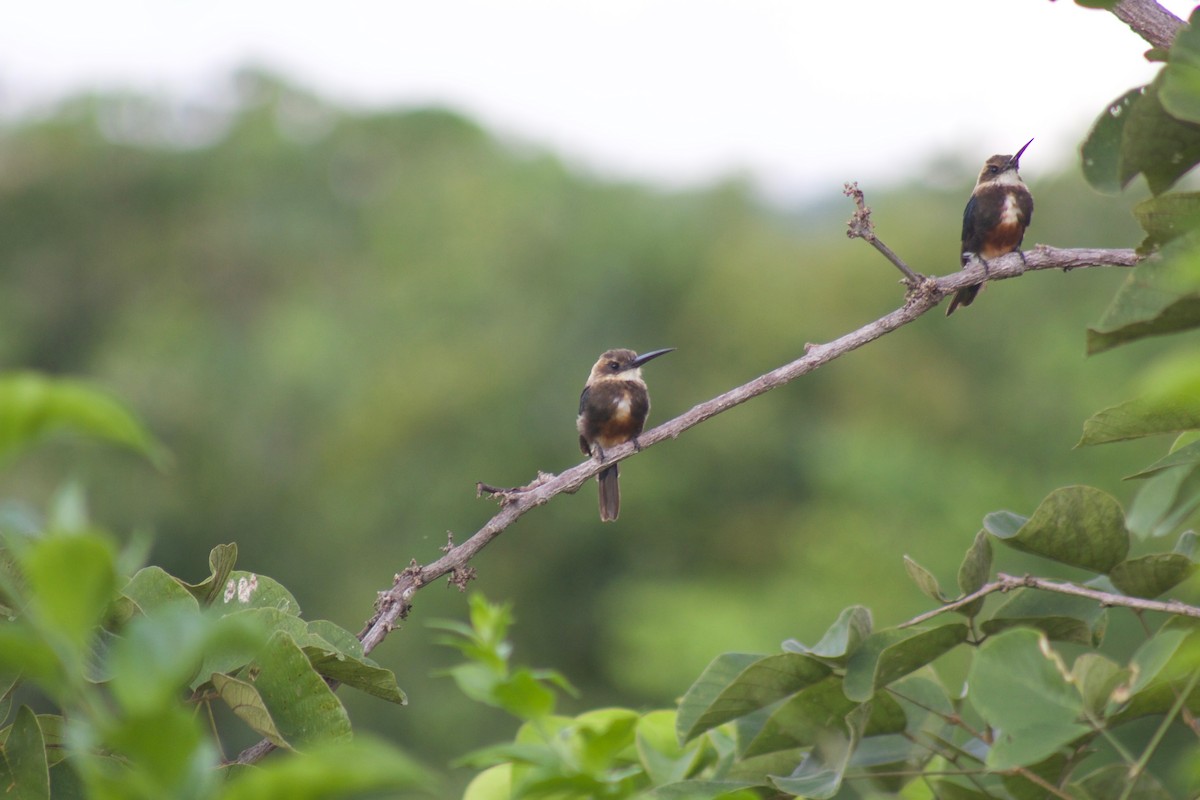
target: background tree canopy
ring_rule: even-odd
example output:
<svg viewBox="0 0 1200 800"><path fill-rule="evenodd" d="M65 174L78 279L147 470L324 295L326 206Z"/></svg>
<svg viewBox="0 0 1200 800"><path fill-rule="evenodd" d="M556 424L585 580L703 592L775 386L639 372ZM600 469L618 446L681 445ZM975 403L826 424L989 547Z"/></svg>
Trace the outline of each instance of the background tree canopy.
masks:
<svg viewBox="0 0 1200 800"><path fill-rule="evenodd" d="M210 547L236 540L242 569L267 573L290 588L307 614L357 630L378 591L412 558L429 561L452 530L462 538L494 511L472 497L476 480L512 486L579 461L573 426L577 394L595 357L607 347L680 348L646 370L658 422L885 312L901 297L892 268L843 232L851 208L835 186L805 208L768 208L743 180L675 193L589 175L526 143L507 141L441 108L372 113L343 109L270 75L244 73L232 110L194 114L129 95L80 97L38 118L9 122L0 139L0 353L4 365L91 378L127 402L175 456L163 474L124 454L63 438L0 472L0 495L43 503L68 467L87 487L96 515L114 530L153 530L153 564L198 581ZM982 511L1004 507L1028 515L1053 486L1085 482L1131 498L1120 478L1161 453L1161 442L1076 452L1081 419L1134 393L1141 366L1164 346L1152 341L1085 360L1084 327L1098 317L1124 276L1117 270L1033 275L990 287L965 314L928 317L854 355L646 453L624 466L622 520L601 527L591 488L526 517L474 563L488 595L512 599L520 622L511 633L526 662L552 664L582 691L581 707L668 705L721 650L772 651L789 636L814 642L842 607L860 602L890 625L925 608L899 563L910 552L936 572L952 572L975 531ZM416 599L420 615L373 656L395 672L413 702L406 708L344 697L356 722L439 764L510 731L506 717L468 702L436 669L452 662L423 621L464 615L464 596L429 589ZM985 151L974 159L916 166L908 184L878 188L863 174L880 234L919 271L941 274L955 270L962 207ZM1085 186L1075 166L1040 162L1034 145L1022 161L1038 207L1026 244L1127 246L1141 235L1128 209L1137 197L1103 198ZM1000 566L1020 573L1022 558L1004 552ZM1200 598L1194 579L1177 596Z"/></svg>

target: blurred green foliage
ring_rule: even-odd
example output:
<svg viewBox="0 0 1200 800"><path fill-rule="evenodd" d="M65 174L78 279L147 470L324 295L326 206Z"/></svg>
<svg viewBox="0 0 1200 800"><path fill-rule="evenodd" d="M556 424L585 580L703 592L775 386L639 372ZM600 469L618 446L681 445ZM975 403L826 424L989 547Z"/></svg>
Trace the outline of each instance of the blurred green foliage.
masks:
<svg viewBox="0 0 1200 800"><path fill-rule="evenodd" d="M595 357L609 347L680 349L647 369L656 422L802 354L805 342L828 340L881 315L903 301L897 273L872 250L843 236L850 206L833 185L800 207L769 207L740 179L674 193L586 174L548 153L495 136L447 111L349 112L265 74L243 73L225 111L187 109L127 96L80 97L38 118L8 123L0 141L0 364L89 378L125 400L175 457L164 475L123 454L63 438L0 472L0 497L46 498L68 470L88 486L97 516L115 530L152 529L154 564L189 578L216 542L237 541L243 567L275 576L311 614L355 630L399 568L438 556L449 528L461 542L495 510L473 496L475 481L512 486L579 461L573 425L578 392ZM666 705L722 650L770 651L788 636L814 641L845 605L862 603L886 626L924 608L900 562L911 551L934 573L950 574L974 532L983 512L1004 507L1028 515L1052 486L1085 482L1131 498L1118 478L1162 454L1155 442L1073 451L1084 417L1130 396L1139 367L1166 345L1151 341L1084 360L1084 334L1125 276L1096 270L1031 276L990 286L967 314L928 317L793 384L722 416L623 465L623 516L617 525L600 526L591 489L529 514L473 563L488 594L515 602L523 622L512 634L530 662L554 664L594 708L608 703ZM464 615L464 597L430 588L419 594L411 622L373 654L410 694L408 708L344 697L355 722L436 761L508 735L505 716L470 703L432 671L449 663L422 620ZM916 168L908 184L876 187L860 174L881 237L920 272L956 270L960 215L982 152ZM1141 238L1127 199L1101 198L1063 165L1043 164L1029 151L1025 169L1039 212L1026 241L1066 246L1130 246ZM1020 572L1022 556L1006 553L1001 568Z"/></svg>

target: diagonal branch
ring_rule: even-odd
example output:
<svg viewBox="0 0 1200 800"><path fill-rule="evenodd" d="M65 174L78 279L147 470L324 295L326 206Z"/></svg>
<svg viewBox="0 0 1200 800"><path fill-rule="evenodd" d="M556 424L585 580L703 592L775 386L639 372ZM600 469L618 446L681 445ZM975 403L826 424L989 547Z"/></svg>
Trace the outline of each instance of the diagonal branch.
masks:
<svg viewBox="0 0 1200 800"><path fill-rule="evenodd" d="M358 636L367 655L408 615L416 591L447 574L453 584L463 587L474 574L467 562L524 514L561 493L573 493L606 466L681 433L717 415L806 374L917 319L936 306L945 297L970 284L1013 278L1034 270L1097 267L1133 267L1139 260L1133 249L1059 249L1039 245L1024 254L1014 253L989 261L987 273L977 260L958 272L939 278L922 276L902 266L903 262L872 235L868 240L905 274L908 288L903 306L830 342L806 345L801 357L707 401L640 435L637 449L632 443L606 449L604 463L590 459L557 475L541 473L528 485L504 489L477 483L477 493L498 497L501 509L467 540L456 546L444 548L445 555L424 566L415 561L395 576L393 587L379 593L375 613ZM236 763L253 764L275 748L267 739L241 752ZM861 192L855 198L860 211L850 223L870 226L868 209L861 204Z"/></svg>
<svg viewBox="0 0 1200 800"><path fill-rule="evenodd" d="M605 463L590 459L557 475L540 473L529 485L506 490L480 485L480 492L498 496L502 508L479 531L432 563L422 566L414 564L397 575L392 588L380 594L377 611L360 636L365 652L369 653L408 611L416 590L443 576L459 572L472 557L522 515L563 492L573 493L606 465L629 457L636 452L632 443L607 449ZM903 306L886 315L828 343L806 345L805 355L705 402L639 436L639 445L643 450L665 439L673 438L708 419L812 371L829 362L911 322L937 305L943 297L985 279L984 266L974 261L966 269L941 278L926 278L909 293ZM1015 253L990 261L986 278L992 281L1013 278L1034 270L1133 266L1139 261L1133 249L1058 249L1038 245L1022 257Z"/></svg>

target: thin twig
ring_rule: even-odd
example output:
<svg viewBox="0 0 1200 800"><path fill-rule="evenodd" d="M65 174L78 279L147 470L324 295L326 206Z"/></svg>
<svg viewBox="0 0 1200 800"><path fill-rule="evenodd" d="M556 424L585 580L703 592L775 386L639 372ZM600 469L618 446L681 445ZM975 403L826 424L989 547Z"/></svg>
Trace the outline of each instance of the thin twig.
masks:
<svg viewBox="0 0 1200 800"><path fill-rule="evenodd" d="M925 276L915 272L886 245L875 234L870 208L865 205L864 194L855 181L844 184L844 194L852 198L857 209L847 224L847 238L862 238L874 247L905 275L905 282L910 291L915 290L926 280Z"/></svg>
<svg viewBox="0 0 1200 800"><path fill-rule="evenodd" d="M1020 577L999 573L996 580L987 584L971 594L913 618L896 627L903 628L920 624L944 613L950 612L969 604L980 598L996 592L1005 592L1020 588L1030 588L1088 598L1106 607L1124 607L1137 610L1158 612L1200 618L1200 608L1176 600L1164 601L1151 600L1096 590L1070 583L1049 580L1028 575Z"/></svg>

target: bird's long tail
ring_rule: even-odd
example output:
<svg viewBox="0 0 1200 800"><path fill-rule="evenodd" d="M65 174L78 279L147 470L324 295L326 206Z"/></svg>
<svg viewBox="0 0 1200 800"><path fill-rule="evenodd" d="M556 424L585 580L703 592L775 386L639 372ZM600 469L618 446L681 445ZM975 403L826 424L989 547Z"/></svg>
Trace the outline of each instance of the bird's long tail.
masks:
<svg viewBox="0 0 1200 800"><path fill-rule="evenodd" d="M618 465L614 464L598 473L599 493L599 508L601 521L615 521L619 515L620 499L618 476Z"/></svg>
<svg viewBox="0 0 1200 800"><path fill-rule="evenodd" d="M977 284L962 288L956 293L946 311L946 316L952 314L956 308L968 306L972 303L984 284Z"/></svg>

